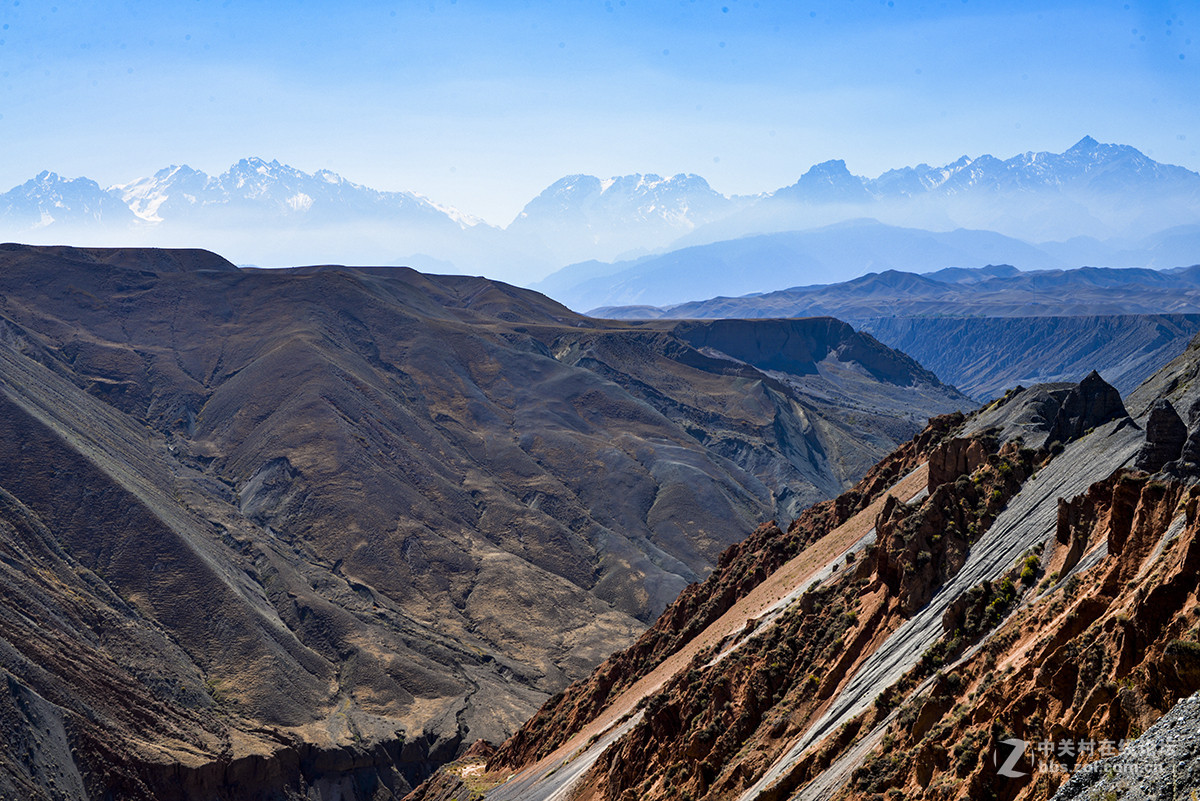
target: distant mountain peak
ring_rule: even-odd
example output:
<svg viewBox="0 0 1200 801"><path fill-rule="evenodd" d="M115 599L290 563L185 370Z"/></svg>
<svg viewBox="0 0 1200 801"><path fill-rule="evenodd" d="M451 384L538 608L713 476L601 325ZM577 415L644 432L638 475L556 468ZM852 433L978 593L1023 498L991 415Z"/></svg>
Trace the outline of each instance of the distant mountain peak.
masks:
<svg viewBox="0 0 1200 801"><path fill-rule="evenodd" d="M561 255L564 261L580 261L592 258L610 259L651 247L663 247L700 225L722 219L741 206L742 202L717 192L699 175L681 172L668 177L653 173L632 173L603 179L592 175L580 174L566 176L553 183L527 204L508 228L525 236L535 237ZM632 232L637 232L637 248L629 248Z"/></svg>
<svg viewBox="0 0 1200 801"><path fill-rule="evenodd" d="M545 197L570 193L606 194L615 191L624 192L645 192L680 190L712 192L710 185L702 176L690 173L678 173L668 177L653 173L632 173L601 178L588 174L576 174L564 176L546 188L538 197Z"/></svg>
<svg viewBox="0 0 1200 801"><path fill-rule="evenodd" d="M0 196L0 220L22 220L30 230L37 230L59 223L83 224L93 226L107 222L126 224L134 219L129 209L103 189L94 181L85 177L67 179L52 171L43 170L33 178Z"/></svg>
<svg viewBox="0 0 1200 801"><path fill-rule="evenodd" d="M843 159L832 159L813 165L804 175L851 175Z"/></svg>
<svg viewBox="0 0 1200 801"><path fill-rule="evenodd" d="M850 173L843 159L832 159L814 165L800 177L796 183L777 191L775 197L802 202L835 203L862 203L871 199L866 187L864 179Z"/></svg>
<svg viewBox="0 0 1200 801"><path fill-rule="evenodd" d="M443 232L451 226L460 230L477 226L483 221L410 192L386 192L356 184L325 168L310 174L274 159L250 156L238 160L220 175L212 176L183 164L159 169L154 175L111 187L106 191L145 223L159 224L244 225L268 225L274 220L291 227L303 219L306 225L357 223L376 220L392 224L434 226Z"/></svg>
<svg viewBox="0 0 1200 801"><path fill-rule="evenodd" d="M212 246L250 254L237 260L274 265L311 257L310 248L261 234L276 225L291 236L303 227L377 225L378 237L323 237L316 242L326 257L393 261L396 253L426 253L478 271L519 270L530 277L568 263L640 258L662 251L768 233L812 229L862 216L876 217L886 224L940 231L984 229L1032 242L1065 242L1081 236L1100 242L1116 237L1136 239L1173 226L1194 224L1200 213L1200 175L1182 167L1159 163L1129 145L1103 143L1088 135L1063 152L1029 151L1010 156L966 155L942 165L924 163L888 170L875 177L853 175L844 159L829 159L808 167L793 184L755 195L725 195L696 173L630 173L602 178L582 173L561 177L532 199L502 232L476 218L411 191L385 191L357 184L326 168L310 174L278 160L250 154L212 175L179 163L129 182L99 187L46 170L0 196L0 217L9 222L8 239L54 224L57 231L78 220L109 226L118 238L132 222L141 242L165 244L179 239L159 232L192 228ZM1192 252L1155 260L1172 266L1196 261ZM861 270L884 267L886 257L858 264Z"/></svg>
<svg viewBox="0 0 1200 801"><path fill-rule="evenodd" d="M260 157L255 156L251 156L239 160L238 165L246 165L254 168L267 167L277 167L281 166L279 161L275 159L268 161Z"/></svg>

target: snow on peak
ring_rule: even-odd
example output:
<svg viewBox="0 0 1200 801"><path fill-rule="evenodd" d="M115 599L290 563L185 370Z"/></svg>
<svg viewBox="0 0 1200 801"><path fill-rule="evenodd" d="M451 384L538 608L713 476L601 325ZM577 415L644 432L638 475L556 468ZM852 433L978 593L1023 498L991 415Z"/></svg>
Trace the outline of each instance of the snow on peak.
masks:
<svg viewBox="0 0 1200 801"><path fill-rule="evenodd" d="M404 193L421 202L430 206L448 217L464 229L487 224L482 218L464 212L454 207L438 203L423 195L416 193Z"/></svg>
<svg viewBox="0 0 1200 801"><path fill-rule="evenodd" d="M113 187L111 191L115 191L135 215L148 222L161 222L162 218L158 214L159 208L168 199L168 194L162 190L160 182L152 178L146 178L127 184Z"/></svg>
<svg viewBox="0 0 1200 801"><path fill-rule="evenodd" d="M314 201L312 197L302 192L299 192L288 198L285 202L293 211L308 211L312 206Z"/></svg>

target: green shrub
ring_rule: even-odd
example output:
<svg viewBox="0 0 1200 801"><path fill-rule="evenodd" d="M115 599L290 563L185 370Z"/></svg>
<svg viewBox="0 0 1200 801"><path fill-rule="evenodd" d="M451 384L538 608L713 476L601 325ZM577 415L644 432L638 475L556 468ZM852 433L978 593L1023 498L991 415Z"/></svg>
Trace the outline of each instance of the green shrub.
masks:
<svg viewBox="0 0 1200 801"><path fill-rule="evenodd" d="M1194 659L1200 659L1200 642L1183 639L1176 639L1167 644L1165 651L1168 655L1179 656L1188 656Z"/></svg>
<svg viewBox="0 0 1200 801"><path fill-rule="evenodd" d="M1020 575L1020 579L1023 585L1030 586L1036 582L1037 572L1040 566L1040 560L1037 555L1031 553L1025 558Z"/></svg>

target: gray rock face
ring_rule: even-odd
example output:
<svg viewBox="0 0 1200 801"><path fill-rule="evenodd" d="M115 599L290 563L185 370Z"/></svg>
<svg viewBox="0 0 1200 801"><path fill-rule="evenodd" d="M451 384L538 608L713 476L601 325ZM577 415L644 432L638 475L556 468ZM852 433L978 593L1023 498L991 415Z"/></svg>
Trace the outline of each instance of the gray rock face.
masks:
<svg viewBox="0 0 1200 801"><path fill-rule="evenodd" d="M1003 442L1019 436L1027 446L1037 448L1056 442L1065 444L1081 437L1090 430L1116 419L1129 416L1118 391L1094 371L1077 384L1066 383L1040 384L1027 389L1017 387L979 413L967 427L966 436L994 428Z"/></svg>
<svg viewBox="0 0 1200 801"><path fill-rule="evenodd" d="M1200 466L1200 426L1190 432L1184 444L1179 458L1175 465L1181 468L1190 468L1194 469Z"/></svg>
<svg viewBox="0 0 1200 801"><path fill-rule="evenodd" d="M1071 442L1095 427L1128 414L1117 390L1106 382L1097 372L1093 371L1068 393L1064 399L1049 433L1048 441Z"/></svg>
<svg viewBox="0 0 1200 801"><path fill-rule="evenodd" d="M976 415L968 425L964 434L968 436L996 428L1003 443L1019 437L1027 446L1036 448L1044 446L1065 399L1077 387L1070 383L1050 384L1039 384L1029 388L1017 387Z"/></svg>
<svg viewBox="0 0 1200 801"><path fill-rule="evenodd" d="M1200 398L1192 401L1186 412L1185 423L1190 428L1196 428L1200 422Z"/></svg>
<svg viewBox="0 0 1200 801"><path fill-rule="evenodd" d="M1185 478L1200 477L1200 426L1195 426L1189 433L1180 453L1177 459L1165 465L1163 470L1173 475Z"/></svg>
<svg viewBox="0 0 1200 801"><path fill-rule="evenodd" d="M1191 798L1187 791L1200 785L1200 696L1193 695L1180 701L1173 709L1117 755L1091 765L1075 773L1053 796L1053 801L1080 801L1103 798L1118 801L1142 801Z"/></svg>
<svg viewBox="0 0 1200 801"><path fill-rule="evenodd" d="M1135 459L1135 467L1146 472L1158 472L1168 463L1179 458L1188 437L1187 428L1171 403L1165 399L1158 399L1152 406L1146 425L1146 441Z"/></svg>

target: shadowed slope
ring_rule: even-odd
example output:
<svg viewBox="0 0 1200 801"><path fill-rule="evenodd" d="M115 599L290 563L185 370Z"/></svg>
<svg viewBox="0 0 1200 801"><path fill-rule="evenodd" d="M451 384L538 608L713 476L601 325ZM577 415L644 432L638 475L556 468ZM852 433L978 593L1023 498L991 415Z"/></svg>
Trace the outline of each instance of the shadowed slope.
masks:
<svg viewBox="0 0 1200 801"><path fill-rule="evenodd" d="M75 764L97 788L121 771L131 796L161 795L173 766L188 766L174 791L184 798L247 780L234 767L259 763L262 792L327 792L344 780L401 793L471 738L502 740L545 698L625 644L688 583L708 574L721 551L766 519L835 493L934 412L969 404L907 359L832 321L787 321L794 333L819 342L804 363L767 365L691 344L672 324L615 324L581 317L535 293L476 278L425 276L403 268L309 267L286 271L235 270L210 253L6 247L0 253L0 392L9 424L0 487L12 496L10 527L35 530L94 590L71 582L45 603L44 629L59 632L53 609L78 593L94 616L113 616L162 665L153 674L129 664L121 640L98 652L94 674L136 684L152 708L144 724L164 745L143 744L121 710L102 705L85 732L65 710L87 706L94 687L54 657L54 645L6 665L20 693L51 698L79 761L59 749L47 764ZM35 575L34 556L20 556L13 575ZM14 738L40 724L14 721Z"/></svg>
<svg viewBox="0 0 1200 801"><path fill-rule="evenodd" d="M496 753L465 761L419 789L411 799L442 801L479 788L491 799L693 799L754 801L877 797L1046 799L1066 774L1095 759L1094 749L1038 757L1063 765L1057 773L1042 767L1005 778L988 757L1006 739L1124 742L1200 687L1196 640L1197 487L1200 426L1192 413L1187 432L1167 401L1191 400L1197 350L1193 347L1134 394L1130 401L1154 400L1148 419L1139 404L1130 419L1116 391L1093 372L1081 382L1014 390L975 416L940 418L855 489L797 519L787 532L768 526L728 553L704 584L691 587L631 649L610 658L592 676L551 701ZM896 483L895 467L927 459L927 466ZM741 602L766 593L781 600L756 609ZM1131 467L1151 458L1164 470L1154 477ZM908 482L919 475L928 480L920 492Z"/></svg>

